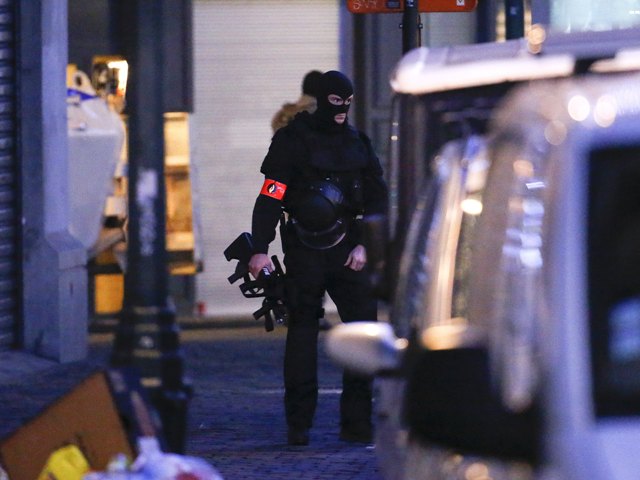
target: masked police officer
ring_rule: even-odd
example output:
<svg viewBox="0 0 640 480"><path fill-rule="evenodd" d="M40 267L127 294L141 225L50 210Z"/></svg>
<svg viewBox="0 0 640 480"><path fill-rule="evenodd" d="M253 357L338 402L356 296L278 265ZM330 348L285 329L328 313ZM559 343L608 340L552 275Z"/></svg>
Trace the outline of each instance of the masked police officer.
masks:
<svg viewBox="0 0 640 480"><path fill-rule="evenodd" d="M301 112L286 126L276 132L261 168L266 180L253 208L252 233L255 251L249 263L251 273L256 277L263 268L273 269L267 253L269 243L274 239L278 220L285 224L281 231L286 271L287 303L290 311L284 360L285 410L288 427L288 442L292 445L307 445L318 396L317 361L318 319L325 290L336 304L341 321L376 320L377 306L364 268L367 261L367 254L359 225L364 216L385 214L387 206L387 191L379 161L367 136L349 125L347 114L353 98L353 88L349 79L337 70L322 74L318 88L317 109L313 114ZM340 410L341 420L340 439L368 443L372 438L371 407L371 380L344 371Z"/></svg>

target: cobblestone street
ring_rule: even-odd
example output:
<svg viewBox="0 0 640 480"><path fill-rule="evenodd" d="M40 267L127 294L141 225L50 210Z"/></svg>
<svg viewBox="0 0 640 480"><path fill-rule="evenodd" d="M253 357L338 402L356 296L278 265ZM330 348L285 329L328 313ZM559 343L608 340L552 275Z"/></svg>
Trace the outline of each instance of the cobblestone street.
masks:
<svg viewBox="0 0 640 480"><path fill-rule="evenodd" d="M318 408L308 447L291 447L287 445L282 396L282 360L286 330L280 327L267 334L260 323L249 320L226 325L214 322L182 322L181 342L184 352L187 375L193 386L194 395L189 405L189 422L185 454L207 459L226 479L350 479L375 480L379 478L373 446L346 443L339 440L339 397L341 385L341 370L329 361L324 352L323 343L324 333L321 333L319 367L320 391ZM106 365L111 348L112 333L91 333L90 360L62 365L45 362L41 365L28 367L21 375L9 375L6 362L0 376L0 399L4 406L0 415L0 435L5 436L96 369Z"/></svg>

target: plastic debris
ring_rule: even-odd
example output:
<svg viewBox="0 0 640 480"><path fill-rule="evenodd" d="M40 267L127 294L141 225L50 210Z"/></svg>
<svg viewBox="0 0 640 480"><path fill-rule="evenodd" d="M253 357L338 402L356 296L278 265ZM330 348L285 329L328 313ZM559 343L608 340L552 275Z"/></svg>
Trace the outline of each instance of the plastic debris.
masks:
<svg viewBox="0 0 640 480"><path fill-rule="evenodd" d="M68 445L54 451L49 457L43 470L38 477L38 480L81 480L84 474L89 471L89 463L79 448L75 445Z"/></svg>
<svg viewBox="0 0 640 480"><path fill-rule="evenodd" d="M195 457L162 452L156 437L142 437L138 439L139 456L128 466L125 457L114 458L110 463L107 472L92 472L84 476L82 480L223 480L222 476L207 462L202 459Z"/></svg>

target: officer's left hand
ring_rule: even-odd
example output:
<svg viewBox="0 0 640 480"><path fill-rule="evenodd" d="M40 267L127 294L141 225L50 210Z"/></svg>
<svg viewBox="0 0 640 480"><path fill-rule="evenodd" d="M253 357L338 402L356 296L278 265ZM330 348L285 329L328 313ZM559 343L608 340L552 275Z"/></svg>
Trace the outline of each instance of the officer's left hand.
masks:
<svg viewBox="0 0 640 480"><path fill-rule="evenodd" d="M350 253L344 265L351 269L355 271L359 271L363 269L366 264L367 260L366 250L363 245L357 245Z"/></svg>

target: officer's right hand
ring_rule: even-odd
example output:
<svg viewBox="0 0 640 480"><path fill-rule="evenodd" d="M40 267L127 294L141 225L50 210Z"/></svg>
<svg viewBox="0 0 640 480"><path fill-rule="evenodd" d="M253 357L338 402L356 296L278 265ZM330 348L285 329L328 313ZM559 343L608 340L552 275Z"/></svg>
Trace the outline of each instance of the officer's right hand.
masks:
<svg viewBox="0 0 640 480"><path fill-rule="evenodd" d="M271 273L274 269L273 265L268 255L263 253L258 253L253 255L250 259L248 266L250 272L256 280L265 267Z"/></svg>

